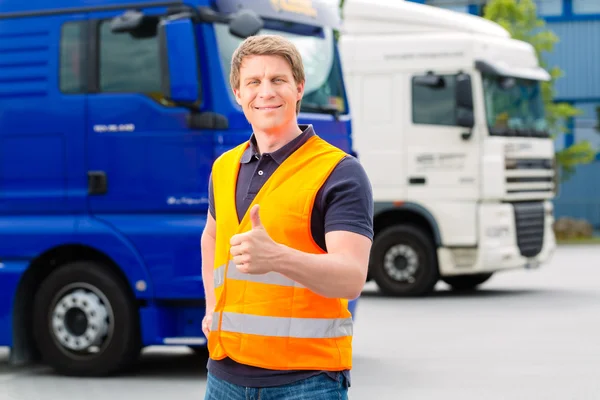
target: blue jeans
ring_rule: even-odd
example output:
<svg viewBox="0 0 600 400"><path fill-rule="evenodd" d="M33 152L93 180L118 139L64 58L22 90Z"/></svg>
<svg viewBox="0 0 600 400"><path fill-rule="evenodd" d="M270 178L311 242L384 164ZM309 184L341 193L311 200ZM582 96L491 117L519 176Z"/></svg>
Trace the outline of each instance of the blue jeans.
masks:
<svg viewBox="0 0 600 400"><path fill-rule="evenodd" d="M209 373L207 377L207 387L204 400L348 400L348 391L344 376L340 373L337 382L326 375L322 374L303 380L282 386L262 388L255 388L238 386L219 379Z"/></svg>

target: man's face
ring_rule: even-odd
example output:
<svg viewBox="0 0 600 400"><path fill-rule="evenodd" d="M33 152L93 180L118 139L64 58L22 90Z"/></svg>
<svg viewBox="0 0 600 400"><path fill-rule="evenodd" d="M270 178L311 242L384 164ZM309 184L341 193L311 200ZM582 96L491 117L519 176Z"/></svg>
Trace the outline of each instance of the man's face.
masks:
<svg viewBox="0 0 600 400"><path fill-rule="evenodd" d="M294 81L291 67L283 57L271 55L245 57L240 67L240 81L239 88L234 90L237 102L241 105L246 117L255 130L259 130L269 133L276 133L288 129L292 129L297 125L296 118L296 104L302 97L304 89L304 82L298 83Z"/></svg>

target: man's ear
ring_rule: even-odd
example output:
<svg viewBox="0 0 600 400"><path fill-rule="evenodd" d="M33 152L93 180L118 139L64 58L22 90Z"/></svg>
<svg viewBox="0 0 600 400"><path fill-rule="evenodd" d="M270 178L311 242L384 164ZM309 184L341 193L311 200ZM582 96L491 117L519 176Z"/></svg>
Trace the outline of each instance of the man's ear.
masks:
<svg viewBox="0 0 600 400"><path fill-rule="evenodd" d="M297 101L301 100L302 98L304 93L305 83L304 81L301 82L296 84L297 90Z"/></svg>
<svg viewBox="0 0 600 400"><path fill-rule="evenodd" d="M241 100L240 90L238 89L233 89L234 94L235 96L236 102L240 105L242 105Z"/></svg>

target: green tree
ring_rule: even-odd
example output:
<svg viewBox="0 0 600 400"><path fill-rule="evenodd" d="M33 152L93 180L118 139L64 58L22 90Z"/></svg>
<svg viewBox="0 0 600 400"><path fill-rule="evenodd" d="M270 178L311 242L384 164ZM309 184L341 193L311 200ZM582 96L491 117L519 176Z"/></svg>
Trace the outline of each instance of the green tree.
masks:
<svg viewBox="0 0 600 400"><path fill-rule="evenodd" d="M569 118L582 114L580 110L567 103L554 103L555 93L554 85L557 79L561 78L564 74L562 70L556 66L549 68L543 57L543 53L550 53L559 39L554 33L547 28L543 19L538 18L535 4L533 0L491 0L485 5L484 17L499 24L509 31L512 37L530 43L535 49L541 66L548 70L552 78L551 80L542 84L542 93L545 105L547 121L553 136L567 132L566 122ZM596 152L588 141L579 141L573 145L556 153L557 162L561 168L561 180L565 180L571 177L577 165L591 163L595 158Z"/></svg>
<svg viewBox="0 0 600 400"><path fill-rule="evenodd" d="M344 1L346 0L339 0L338 7L340 15L340 16L343 20L343 13ZM340 33L337 29L335 30L334 31L334 37L337 42L339 39Z"/></svg>

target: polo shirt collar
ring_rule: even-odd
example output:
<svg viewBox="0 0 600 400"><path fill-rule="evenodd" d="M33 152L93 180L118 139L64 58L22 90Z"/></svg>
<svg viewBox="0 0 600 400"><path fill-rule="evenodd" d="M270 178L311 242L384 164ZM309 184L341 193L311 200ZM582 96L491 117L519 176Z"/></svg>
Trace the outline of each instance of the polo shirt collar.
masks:
<svg viewBox="0 0 600 400"><path fill-rule="evenodd" d="M315 135L313 126L309 124L310 125L298 125L302 132L300 135L279 149L269 154L276 163L279 164L283 163L291 154L305 143L310 137ZM246 164L252 161L253 158L257 159L261 158L259 153L255 137L253 133L250 139L250 145L243 153L240 162Z"/></svg>

